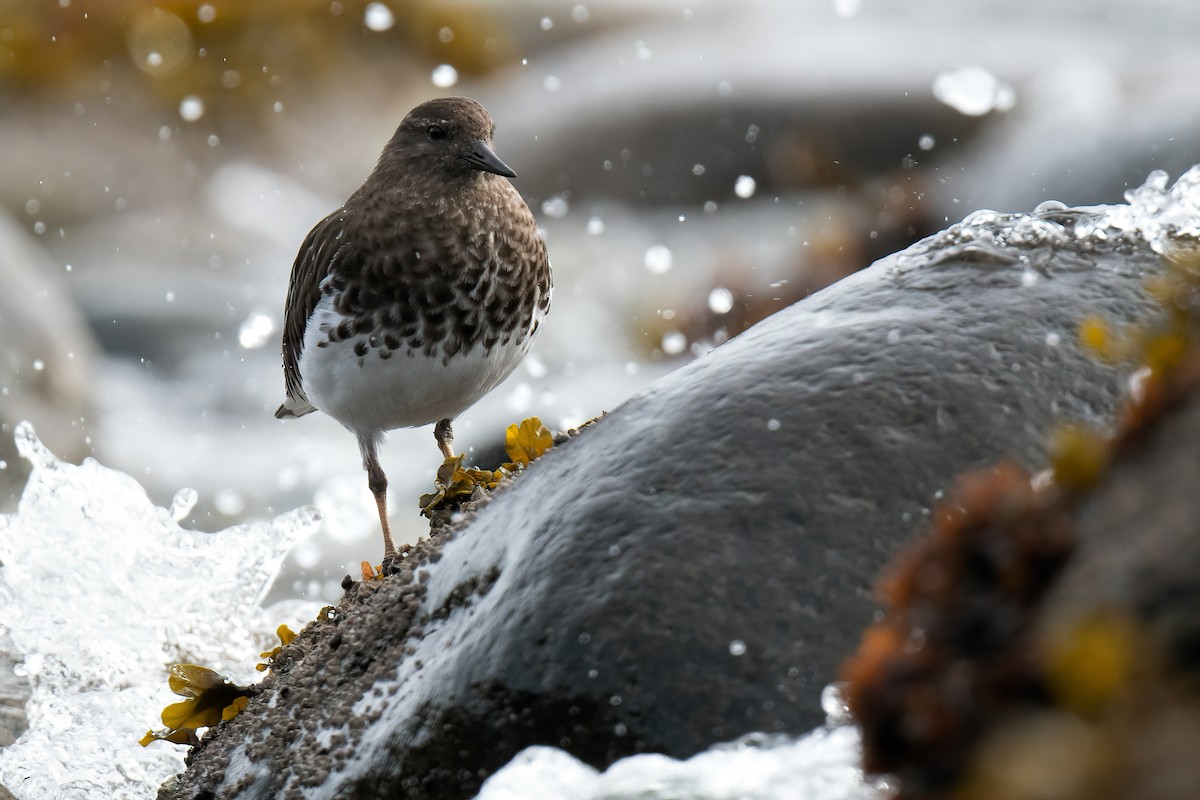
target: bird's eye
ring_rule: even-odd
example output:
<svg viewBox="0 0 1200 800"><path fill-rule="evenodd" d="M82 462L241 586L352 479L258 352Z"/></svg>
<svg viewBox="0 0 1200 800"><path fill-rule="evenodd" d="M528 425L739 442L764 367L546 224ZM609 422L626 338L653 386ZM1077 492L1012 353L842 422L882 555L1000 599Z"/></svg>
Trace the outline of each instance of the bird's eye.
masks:
<svg viewBox="0 0 1200 800"><path fill-rule="evenodd" d="M427 135L430 140L440 140L446 138L446 132L440 125L432 125L427 128Z"/></svg>

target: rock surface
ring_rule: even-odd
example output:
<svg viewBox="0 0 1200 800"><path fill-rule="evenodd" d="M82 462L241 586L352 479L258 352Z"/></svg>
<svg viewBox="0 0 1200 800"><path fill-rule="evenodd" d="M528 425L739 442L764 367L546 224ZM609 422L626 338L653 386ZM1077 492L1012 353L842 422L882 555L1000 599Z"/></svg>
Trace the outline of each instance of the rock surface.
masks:
<svg viewBox="0 0 1200 800"><path fill-rule="evenodd" d="M1121 376L1075 346L1077 321L1091 312L1129 321L1149 308L1140 291L1144 272L1158 269L1159 257L1134 240L1079 241L1073 233L1081 212L1050 210L1026 216L978 216L800 302L659 382L535 464L456 530L415 548L400 575L352 588L333 622L313 623L286 652L260 696L194 753L190 770L161 797L312 797L471 796L484 778L528 744L552 743L599 767L631 752L660 751L679 758L750 731L801 733L821 721L818 696L875 612L870 589L878 568L923 524L932 500L962 470L1007 454L1031 466L1043 462L1047 429L1062 417L1106 423L1118 396Z"/></svg>
<svg viewBox="0 0 1200 800"><path fill-rule="evenodd" d="M1062 436L1049 470L1036 480L1011 462L965 475L934 515L935 523L888 568L879 590L885 613L842 669L848 702L862 731L865 767L898 778L899 798L1007 797L1015 800L1080 797L1191 798L1200 784L1200 681L1200 580L1195 569L1200 560L1200 501L1195 490L1200 466L1200 294L1200 250L1176 258L1156 293L1172 311L1165 324L1141 325L1124 343L1138 367L1137 390L1128 394L1115 436Z"/></svg>

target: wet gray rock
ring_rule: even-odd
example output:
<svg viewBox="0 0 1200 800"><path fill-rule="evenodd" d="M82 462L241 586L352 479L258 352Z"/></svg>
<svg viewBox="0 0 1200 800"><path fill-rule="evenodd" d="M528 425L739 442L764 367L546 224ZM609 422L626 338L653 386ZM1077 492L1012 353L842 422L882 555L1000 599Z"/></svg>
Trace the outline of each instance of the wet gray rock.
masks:
<svg viewBox="0 0 1200 800"><path fill-rule="evenodd" d="M1047 430L1060 418L1106 423L1119 394L1122 375L1082 353L1074 343L1077 321L1092 312L1128 321L1150 308L1139 292L1144 272L1157 269L1159 259L1143 244L1113 236L1105 243L1079 242L1072 233L1079 213L1062 210L1028 216L976 219L875 265L787 309L657 383L546 456L457 529L414 551L400 576L349 592L336 622L311 626L259 697L196 752L189 772L162 797L278 797L307 787L310 797L464 797L526 745L554 744L599 767L641 750L683 757L751 731L800 733L823 721L817 696L873 617L871 586L879 567L924 523L932 499L963 470L1009 454L1030 466L1042 463Z"/></svg>

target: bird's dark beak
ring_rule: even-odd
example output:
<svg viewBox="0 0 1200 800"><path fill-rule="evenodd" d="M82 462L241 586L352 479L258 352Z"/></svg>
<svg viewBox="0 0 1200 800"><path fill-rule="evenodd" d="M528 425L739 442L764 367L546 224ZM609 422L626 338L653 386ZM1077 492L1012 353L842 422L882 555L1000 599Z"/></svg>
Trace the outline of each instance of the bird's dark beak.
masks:
<svg viewBox="0 0 1200 800"><path fill-rule="evenodd" d="M470 153L460 156L462 160L466 161L472 168L496 174L510 178L516 177L516 173L502 161L488 145L484 140L477 140Z"/></svg>

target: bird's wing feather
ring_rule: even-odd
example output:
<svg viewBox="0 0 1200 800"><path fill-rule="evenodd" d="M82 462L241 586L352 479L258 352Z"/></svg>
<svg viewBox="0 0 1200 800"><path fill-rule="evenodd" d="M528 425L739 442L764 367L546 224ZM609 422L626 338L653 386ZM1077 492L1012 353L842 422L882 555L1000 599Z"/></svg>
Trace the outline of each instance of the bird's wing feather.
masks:
<svg viewBox="0 0 1200 800"><path fill-rule="evenodd" d="M287 396L285 403L276 411L276 417L299 416L315 410L304 394L299 365L303 350L306 326L321 295L321 284L330 274L335 264L347 259L351 239L346 234L343 210L339 209L325 218L312 229L301 246L292 268L286 302L282 341L283 366Z"/></svg>

